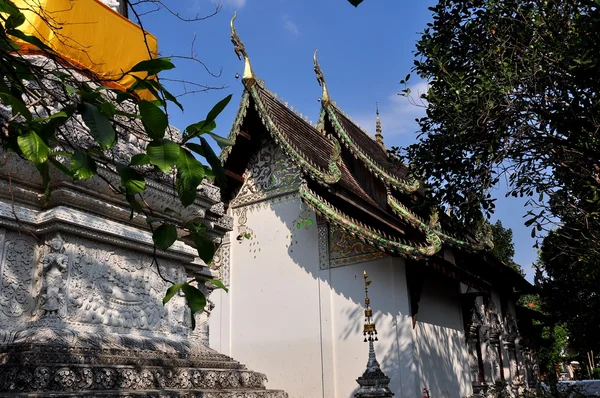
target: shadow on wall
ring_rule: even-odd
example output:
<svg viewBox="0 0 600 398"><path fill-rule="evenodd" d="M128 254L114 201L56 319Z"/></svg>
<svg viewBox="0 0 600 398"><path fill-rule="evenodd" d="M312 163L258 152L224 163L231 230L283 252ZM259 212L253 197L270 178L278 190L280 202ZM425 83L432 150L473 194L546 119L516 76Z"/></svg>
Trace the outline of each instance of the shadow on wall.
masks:
<svg viewBox="0 0 600 398"><path fill-rule="evenodd" d="M393 379L389 387L399 396L417 396L427 386L435 397L459 397L462 392L468 391L468 374L462 366L467 366L457 283L449 280L437 280L434 275L429 275L421 301L418 322L415 331L411 327L405 270L402 261L388 257L330 269L320 269L318 262L318 253L305 253L314 248L319 238L319 228L313 212L300 204L291 211L289 207L281 206L282 202L270 201L260 203L260 208L272 212L289 232L287 254L292 262L309 276L315 282L313 286L326 285L331 291L332 317L338 321L329 331L323 330L323 340L331 338L338 351L334 353L334 366L344 367L344 376L334 375L344 383L336 386L351 398L359 386L354 380L364 372L368 355L368 346L363 341L362 330L364 318L364 286L362 271L367 270L373 282L370 292L380 341L376 345L377 355L383 371ZM263 245L270 241L266 236L257 236L254 247ZM283 287L262 284L262 290L273 289L272 294ZM318 294L319 290L310 288L306 295ZM276 257L264 260L276 262ZM416 369L409 366L416 361ZM415 335L417 347L412 344ZM300 199L296 196L285 201ZM324 312L330 309L321 307ZM307 308L311 312L317 309Z"/></svg>

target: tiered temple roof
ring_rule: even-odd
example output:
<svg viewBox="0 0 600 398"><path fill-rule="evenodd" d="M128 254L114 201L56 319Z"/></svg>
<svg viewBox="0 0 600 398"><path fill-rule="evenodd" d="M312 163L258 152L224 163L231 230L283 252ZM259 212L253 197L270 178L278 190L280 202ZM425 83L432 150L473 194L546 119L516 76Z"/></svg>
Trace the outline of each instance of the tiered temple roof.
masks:
<svg viewBox="0 0 600 398"><path fill-rule="evenodd" d="M390 157L381 142L381 132L378 128L379 142L371 137L354 122L332 101L315 53L314 60L317 79L322 88L321 109L318 123L314 126L291 109L266 88L263 82L254 75L247 52L234 27L232 18L232 40L237 56L245 62L243 78L245 89L229 138L236 143L222 152L221 157L231 186L223 192L225 202L243 183L243 174L253 153L257 150L264 137L273 140L278 146L302 172L302 183L299 190L302 200L318 214L329 222L347 233L384 252L417 260L430 259L448 275L467 283L485 287L486 283L478 276L479 272L454 266L443 259L442 248L453 246L465 253L477 254L491 247L491 233L487 230L466 238L458 238L443 230L436 211L422 214L420 204L425 194L421 183L410 176L406 166Z"/></svg>

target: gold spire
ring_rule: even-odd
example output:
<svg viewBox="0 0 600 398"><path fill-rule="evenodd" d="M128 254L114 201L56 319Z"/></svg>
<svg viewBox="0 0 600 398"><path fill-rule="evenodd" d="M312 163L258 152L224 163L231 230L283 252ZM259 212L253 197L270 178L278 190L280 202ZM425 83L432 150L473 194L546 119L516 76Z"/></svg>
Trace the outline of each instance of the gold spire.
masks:
<svg viewBox="0 0 600 398"><path fill-rule="evenodd" d="M382 130L381 122L379 114L378 104L376 102L376 136L375 134L376 141L385 151L385 145L383 141L383 137Z"/></svg>
<svg viewBox="0 0 600 398"><path fill-rule="evenodd" d="M318 49L316 49L313 56L314 64L314 69L318 83L322 88L322 94L321 101L323 105L324 105L330 101L329 95L323 73L320 67L317 59L317 55Z"/></svg>
<svg viewBox="0 0 600 398"><path fill-rule="evenodd" d="M230 23L231 33L231 41L234 46L234 50L239 59L241 60L243 55L244 61L244 70L242 80L247 89L250 89L256 81L256 79L252 70L251 64L244 45L240 38L235 29L234 22L237 16L237 12L234 12L234 16L232 18Z"/></svg>
<svg viewBox="0 0 600 398"><path fill-rule="evenodd" d="M365 286L365 321L363 330L363 334L365 337L364 342L370 341L368 342L378 341L376 328L374 322L372 318L373 314L370 305L370 299L368 296L368 287L373 281L367 280L368 276L365 270L363 274Z"/></svg>

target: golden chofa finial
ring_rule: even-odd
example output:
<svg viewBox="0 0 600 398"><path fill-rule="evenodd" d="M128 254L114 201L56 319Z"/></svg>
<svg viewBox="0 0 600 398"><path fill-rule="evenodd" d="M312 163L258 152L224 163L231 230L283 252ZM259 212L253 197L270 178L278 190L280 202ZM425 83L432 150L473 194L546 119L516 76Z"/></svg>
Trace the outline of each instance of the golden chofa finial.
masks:
<svg viewBox="0 0 600 398"><path fill-rule="evenodd" d="M370 341L368 342L378 341L376 328L373 319L372 320L373 315L372 310L370 306L370 300L368 296L368 286L373 282L367 279L369 278L365 270L363 273L365 288L365 321L363 330L363 334L365 337L364 342Z"/></svg>
<svg viewBox="0 0 600 398"><path fill-rule="evenodd" d="M314 53L313 59L314 63L314 69L318 83L322 88L322 94L321 101L323 105L329 102L330 100L326 84L323 73L319 65L317 58L318 49L316 49Z"/></svg>
<svg viewBox="0 0 600 398"><path fill-rule="evenodd" d="M254 74L252 70L251 64L244 45L240 38L235 29L234 22L237 17L237 12L234 12L234 16L232 18L230 23L231 33L231 41L234 46L234 50L239 60L244 59L244 70L242 80L247 89L250 89L256 81Z"/></svg>

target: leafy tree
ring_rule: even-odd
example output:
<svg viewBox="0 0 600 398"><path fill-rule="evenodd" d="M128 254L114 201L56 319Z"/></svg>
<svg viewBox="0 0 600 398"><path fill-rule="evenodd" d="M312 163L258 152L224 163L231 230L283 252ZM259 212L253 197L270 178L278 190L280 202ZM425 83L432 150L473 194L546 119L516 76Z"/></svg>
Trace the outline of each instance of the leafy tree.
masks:
<svg viewBox="0 0 600 398"><path fill-rule="evenodd" d="M214 178L219 185L224 183L222 166L205 137L211 136L220 145L231 144L227 140L214 134L215 120L231 99L231 95L216 104L208 113L205 119L187 127L180 138L170 130L168 114L168 104L182 108L175 95L169 92L157 76L161 72L175 67L169 58L148 59L139 63L123 74L143 73L145 78L136 77L136 83L125 91L110 88L88 71L82 70L62 59L37 37L25 34L20 28L25 23L25 16L11 0L0 0L0 101L12 114L0 114L2 126L0 145L4 153L11 152L32 162L41 174L49 197L51 169L55 169L77 180L95 177L102 178L97 171L102 168L119 173L121 183L117 186L106 180L113 190L123 196L131 206L131 218L135 213L144 215L152 231L155 247L166 250L177 240L177 230L184 232L195 242L199 257L209 264L213 258L215 247L212 240L205 236L206 227L198 221L180 223L154 216L155 210L164 215L169 209L152 209L145 202L146 179L173 172L179 199L184 206L190 205L196 197L197 188L203 179ZM185 295L192 314L204 309L206 298L194 284L209 282L217 287L225 288L220 281L197 278L168 288L164 300L165 304L180 289ZM146 149L126 163L120 161L114 150L119 141L126 140L130 134L147 143ZM37 48L44 56L45 62L40 63L17 52L20 48L17 39ZM162 4L157 0L127 3L143 29L137 8L149 4L160 9ZM150 92L155 99L150 101L140 98L140 91ZM56 26L56 21L45 21L60 36L60 26ZM212 168L204 165L196 158L205 158ZM73 139L69 131L77 131L77 143Z"/></svg>
<svg viewBox="0 0 600 398"><path fill-rule="evenodd" d="M514 254L515 254L512 229L503 227L502 223L499 219L496 223L491 225L494 246L492 250L492 254L504 263L510 265L513 261Z"/></svg>
<svg viewBox="0 0 600 398"><path fill-rule="evenodd" d="M493 212L495 199L490 191L503 179L508 183L508 195L530 198L527 225L533 227L532 235L552 227L563 211L576 210L580 219L590 220L599 218L600 192L600 141L598 137L600 114L600 81L594 78L600 70L596 48L600 45L600 16L597 3L591 0L552 2L537 0L478 0L466 2L459 0L441 0L432 9L433 23L429 23L417 45L414 71L429 83L429 90L421 96L427 104L426 116L418 120L421 132L419 141L405 150L394 150L407 156L415 172L427 179L431 193L439 202L452 208L454 214L466 224L472 224L484 214Z"/></svg>
<svg viewBox="0 0 600 398"><path fill-rule="evenodd" d="M573 351L582 355L589 350L600 353L600 343L598 339L598 325L600 325L600 297L597 290L600 285L600 257L596 253L593 240L585 240L585 236L578 236L570 232L564 233L552 231L544 241L542 247L539 266L543 272L540 278L541 296L543 307L557 321L564 322L569 331L569 346ZM574 254L572 250L566 250L566 246L575 246L581 250L579 254ZM564 236L568 234L570 238Z"/></svg>

